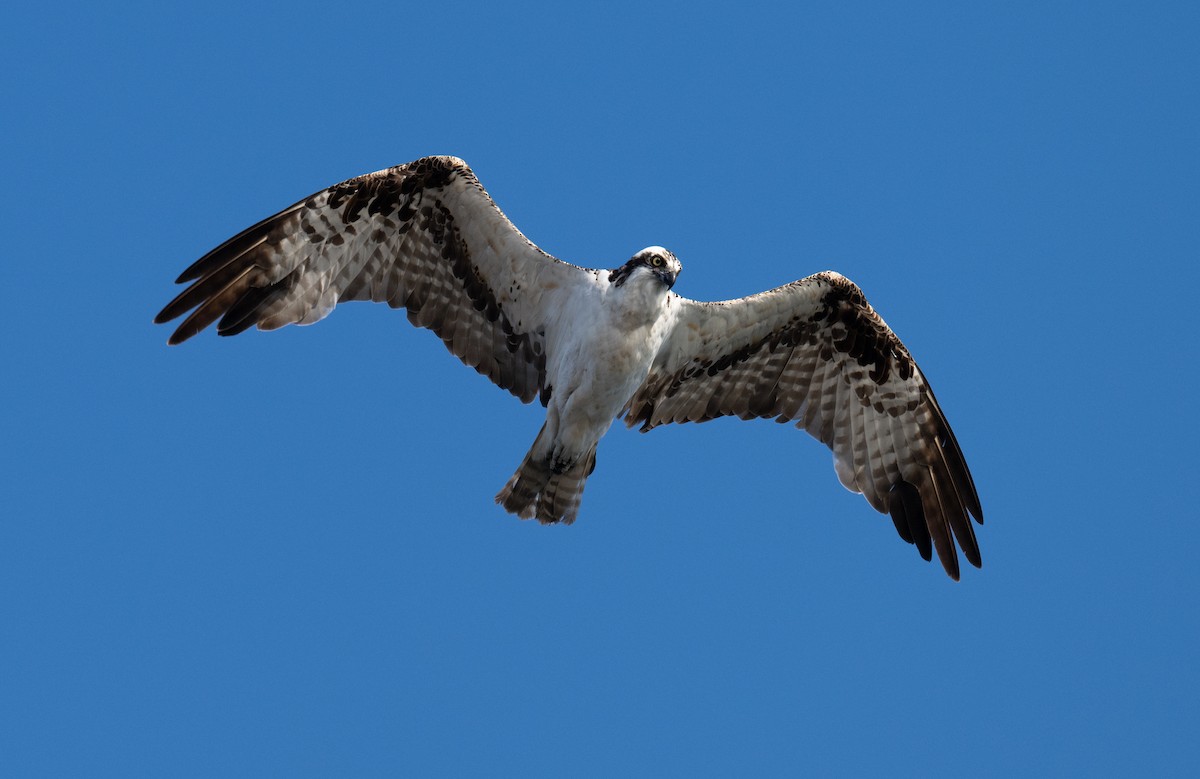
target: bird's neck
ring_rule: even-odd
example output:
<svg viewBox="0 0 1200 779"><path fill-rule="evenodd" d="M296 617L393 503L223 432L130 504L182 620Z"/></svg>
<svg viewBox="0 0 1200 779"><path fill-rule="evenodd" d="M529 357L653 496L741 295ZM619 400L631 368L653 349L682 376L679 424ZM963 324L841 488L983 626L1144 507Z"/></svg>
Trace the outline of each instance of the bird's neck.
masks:
<svg viewBox="0 0 1200 779"><path fill-rule="evenodd" d="M611 284L608 290L609 305L608 312L613 325L625 329L634 329L651 325L661 317L665 309L665 303L669 290L659 279L648 273L635 273L620 285Z"/></svg>

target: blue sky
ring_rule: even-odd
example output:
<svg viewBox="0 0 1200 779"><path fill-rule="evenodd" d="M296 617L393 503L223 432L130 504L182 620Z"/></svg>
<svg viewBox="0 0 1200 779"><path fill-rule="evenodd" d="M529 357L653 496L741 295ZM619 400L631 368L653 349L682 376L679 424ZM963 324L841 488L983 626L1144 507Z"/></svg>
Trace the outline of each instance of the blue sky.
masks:
<svg viewBox="0 0 1200 779"><path fill-rule="evenodd" d="M567 8L558 4L230 5L67 5L9 11L0 38L4 189L3 428L0 553L0 774L61 775L1183 775L1197 771L1200 528L1195 508L1196 262L1200 247L1200 14L1188 3L705 4ZM827 451L792 427L728 421L605 437L577 525L550 529L511 519L491 502L532 441L542 418L457 363L433 337L383 306L345 305L319 325L166 347L167 329L150 324L183 267L231 234L318 188L434 152L465 157L509 217L543 249L577 264L612 267L650 243L670 247L686 266L675 291L698 300L741 296L831 268L854 279L913 352L933 385L972 467L988 522L978 531L985 566L955 583L897 538L889 520L838 485Z"/></svg>

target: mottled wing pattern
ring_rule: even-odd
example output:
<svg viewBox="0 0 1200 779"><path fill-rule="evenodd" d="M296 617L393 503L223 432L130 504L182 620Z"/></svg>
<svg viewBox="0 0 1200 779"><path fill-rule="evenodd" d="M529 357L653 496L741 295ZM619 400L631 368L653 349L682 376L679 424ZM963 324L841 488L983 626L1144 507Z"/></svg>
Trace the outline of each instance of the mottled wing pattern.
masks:
<svg viewBox="0 0 1200 779"><path fill-rule="evenodd" d="M964 457L928 383L901 342L866 301L860 289L839 274L827 272L751 297L718 303L700 303L680 298L679 318L652 371L626 408L626 422L646 430L670 422L701 422L725 415L793 422L833 449L837 475L846 488L863 494L876 510L890 514L900 536L929 560L935 547L946 571L956 580L960 572L952 534L973 566L982 562L968 514L983 522L980 503Z"/></svg>
<svg viewBox="0 0 1200 779"><path fill-rule="evenodd" d="M267 331L289 324L309 324L324 318L340 300L369 300L406 308L411 323L433 330L461 360L528 403L545 390L544 296L586 279L581 269L550 257L527 240L501 213L464 161L451 157L429 157L408 164L361 176L320 191L229 239L185 270L177 281L192 284L163 309L154 321L163 323L191 311L169 339L172 345L186 340L216 321L219 335L234 335L254 326Z"/></svg>

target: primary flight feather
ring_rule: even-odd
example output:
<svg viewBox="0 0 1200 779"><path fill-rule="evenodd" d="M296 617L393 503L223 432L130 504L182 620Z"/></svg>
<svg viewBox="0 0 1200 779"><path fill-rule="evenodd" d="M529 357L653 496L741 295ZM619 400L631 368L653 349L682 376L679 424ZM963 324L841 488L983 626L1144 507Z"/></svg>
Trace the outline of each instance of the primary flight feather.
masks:
<svg viewBox="0 0 1200 779"><path fill-rule="evenodd" d="M189 284L154 320L160 324L187 314L168 341L178 345L215 322L220 335L320 321L341 301L370 300L405 309L412 324L433 330L455 356L528 404L537 397L547 409L546 422L516 472L495 498L508 512L547 523L574 521L585 483L595 466L597 443L618 416L646 431L667 422L705 421L722 415L794 422L831 448L839 481L893 519L897 532L929 561L935 549L948 575L959 578L955 540L970 563L982 564L970 517L982 523L982 509L965 459L928 383L902 343L868 304L860 289L838 273L826 272L738 300L703 304L671 292L682 265L663 247L648 247L614 270L586 269L550 257L525 238L498 209L464 161L453 157L429 157L332 185L232 237L187 268L176 281Z"/></svg>

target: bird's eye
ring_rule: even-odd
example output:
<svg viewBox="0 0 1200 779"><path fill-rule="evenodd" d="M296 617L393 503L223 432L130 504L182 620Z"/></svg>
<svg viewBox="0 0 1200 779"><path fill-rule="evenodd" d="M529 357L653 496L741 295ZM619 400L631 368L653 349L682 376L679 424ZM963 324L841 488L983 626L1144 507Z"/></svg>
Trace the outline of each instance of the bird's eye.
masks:
<svg viewBox="0 0 1200 779"><path fill-rule="evenodd" d="M664 262L663 258L657 255L651 258L651 264L656 267L661 267Z"/></svg>

